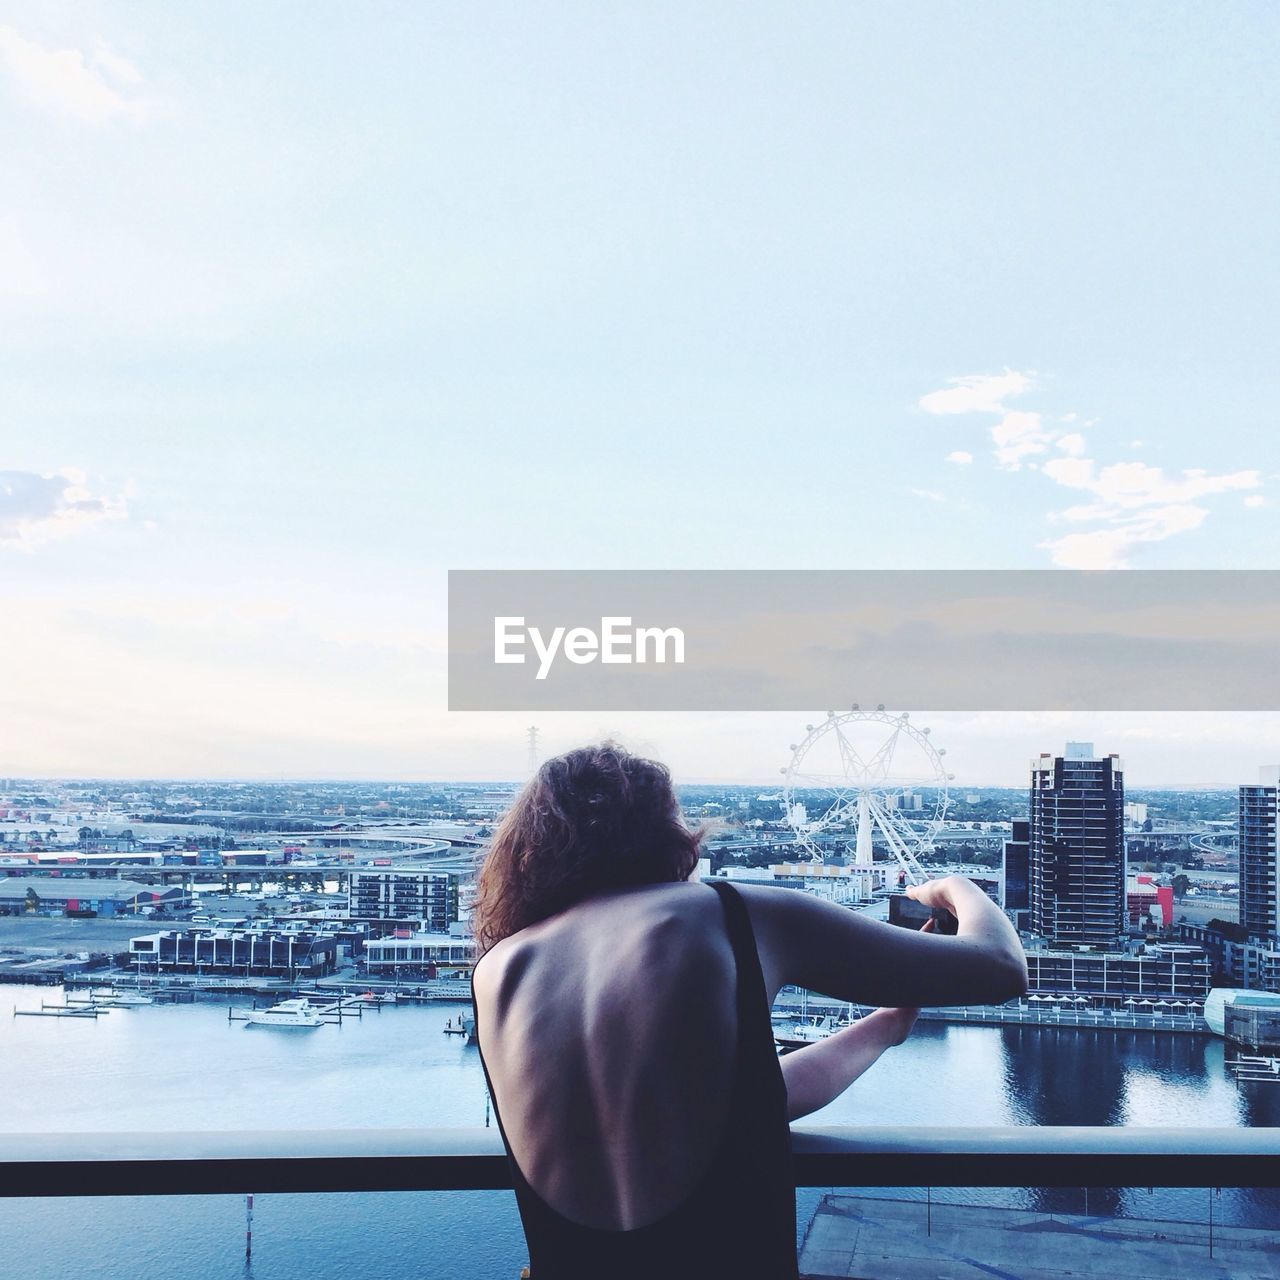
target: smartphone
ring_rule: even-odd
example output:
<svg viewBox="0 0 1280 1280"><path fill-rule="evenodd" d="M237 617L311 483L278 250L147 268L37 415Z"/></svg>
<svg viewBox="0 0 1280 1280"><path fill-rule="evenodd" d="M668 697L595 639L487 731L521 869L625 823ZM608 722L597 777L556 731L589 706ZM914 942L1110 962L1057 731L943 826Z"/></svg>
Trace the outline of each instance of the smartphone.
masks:
<svg viewBox="0 0 1280 1280"><path fill-rule="evenodd" d="M889 923L918 930L930 919L934 919L934 931L941 934L955 935L958 928L958 920L949 910L940 907L930 908L905 895L892 895L889 900Z"/></svg>

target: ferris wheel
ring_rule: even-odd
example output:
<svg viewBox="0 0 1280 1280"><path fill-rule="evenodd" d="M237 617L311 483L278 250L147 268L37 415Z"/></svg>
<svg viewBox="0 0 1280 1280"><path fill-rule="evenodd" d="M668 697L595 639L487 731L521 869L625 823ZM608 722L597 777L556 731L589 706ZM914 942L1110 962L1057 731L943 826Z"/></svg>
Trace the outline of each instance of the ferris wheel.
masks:
<svg viewBox="0 0 1280 1280"><path fill-rule="evenodd" d="M891 714L881 705L867 711L854 704L848 712L829 712L820 724L806 726L806 736L800 743L791 745L792 761L780 771L785 775L783 803L798 844L818 863L823 859L819 839L849 835L847 846L855 856L855 866L871 867L877 836L886 845L913 884L928 879L918 855L930 848L945 819L948 805L948 782L954 778L943 765L944 748L934 748L927 729L910 724L908 713Z"/></svg>

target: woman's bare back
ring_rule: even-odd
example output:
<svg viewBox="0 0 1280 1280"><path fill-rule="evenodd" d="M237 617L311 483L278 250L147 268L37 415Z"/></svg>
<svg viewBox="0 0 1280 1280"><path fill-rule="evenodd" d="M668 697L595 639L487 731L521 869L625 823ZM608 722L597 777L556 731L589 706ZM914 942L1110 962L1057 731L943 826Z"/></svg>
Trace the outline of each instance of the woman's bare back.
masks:
<svg viewBox="0 0 1280 1280"><path fill-rule="evenodd" d="M697 882L663 882L594 896L498 942L476 969L475 989L482 1048L511 1151L526 1180L553 1210L582 1225L625 1231L663 1217L696 1187L724 1133L737 1037L734 958L717 892ZM900 929L794 889L759 885L736 887L750 918L767 1004L787 982L845 1001L885 1006L1001 1002L1026 991L1026 963L1015 931L982 890L957 876L915 889L927 905L943 905L959 918L959 934L950 938ZM782 1068L792 1115L814 1111L850 1081L896 1039L895 1026L877 1027L869 1017L857 1043L843 1056L841 1037L789 1056ZM849 1062L831 1064L833 1052Z"/></svg>
<svg viewBox="0 0 1280 1280"><path fill-rule="evenodd" d="M694 881L633 887L590 898L495 945L475 970L475 990L481 1044L506 1136L521 1172L540 1197L565 1218L604 1230L628 1230L659 1220L689 1196L709 1166L724 1130L736 1043L735 968L718 894Z"/></svg>

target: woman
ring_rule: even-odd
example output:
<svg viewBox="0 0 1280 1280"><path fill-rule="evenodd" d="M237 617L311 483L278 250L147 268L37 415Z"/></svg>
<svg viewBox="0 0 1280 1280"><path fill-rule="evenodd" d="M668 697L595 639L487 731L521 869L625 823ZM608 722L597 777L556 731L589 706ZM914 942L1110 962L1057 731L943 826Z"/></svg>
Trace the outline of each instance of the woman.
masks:
<svg viewBox="0 0 1280 1280"><path fill-rule="evenodd" d="M472 976L478 1043L510 1163L535 1280L680 1280L684 1277L774 1280L797 1276L795 1203L787 1122L823 1107L909 1032L918 1006L1006 1001L1026 990L1026 963L1016 935L1001 911L969 881L951 876L907 890L920 903L950 910L959 921L955 936L921 936L792 889L691 880L702 834L685 828L666 768L607 743L546 761L497 829L480 878L474 918L480 957ZM769 1012L782 985L795 984L844 1001L885 1006L826 1040L777 1059Z"/></svg>

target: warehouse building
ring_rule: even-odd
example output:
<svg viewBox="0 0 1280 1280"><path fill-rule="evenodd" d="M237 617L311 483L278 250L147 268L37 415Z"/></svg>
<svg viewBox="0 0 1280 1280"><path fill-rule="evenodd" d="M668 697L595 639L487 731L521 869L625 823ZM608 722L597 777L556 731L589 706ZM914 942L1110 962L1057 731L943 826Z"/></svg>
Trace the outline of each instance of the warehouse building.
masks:
<svg viewBox="0 0 1280 1280"><path fill-rule="evenodd" d="M107 917L140 912L148 908L182 910L191 905L190 893L183 885L151 886L125 880L72 877L0 877L0 914L60 914Z"/></svg>

